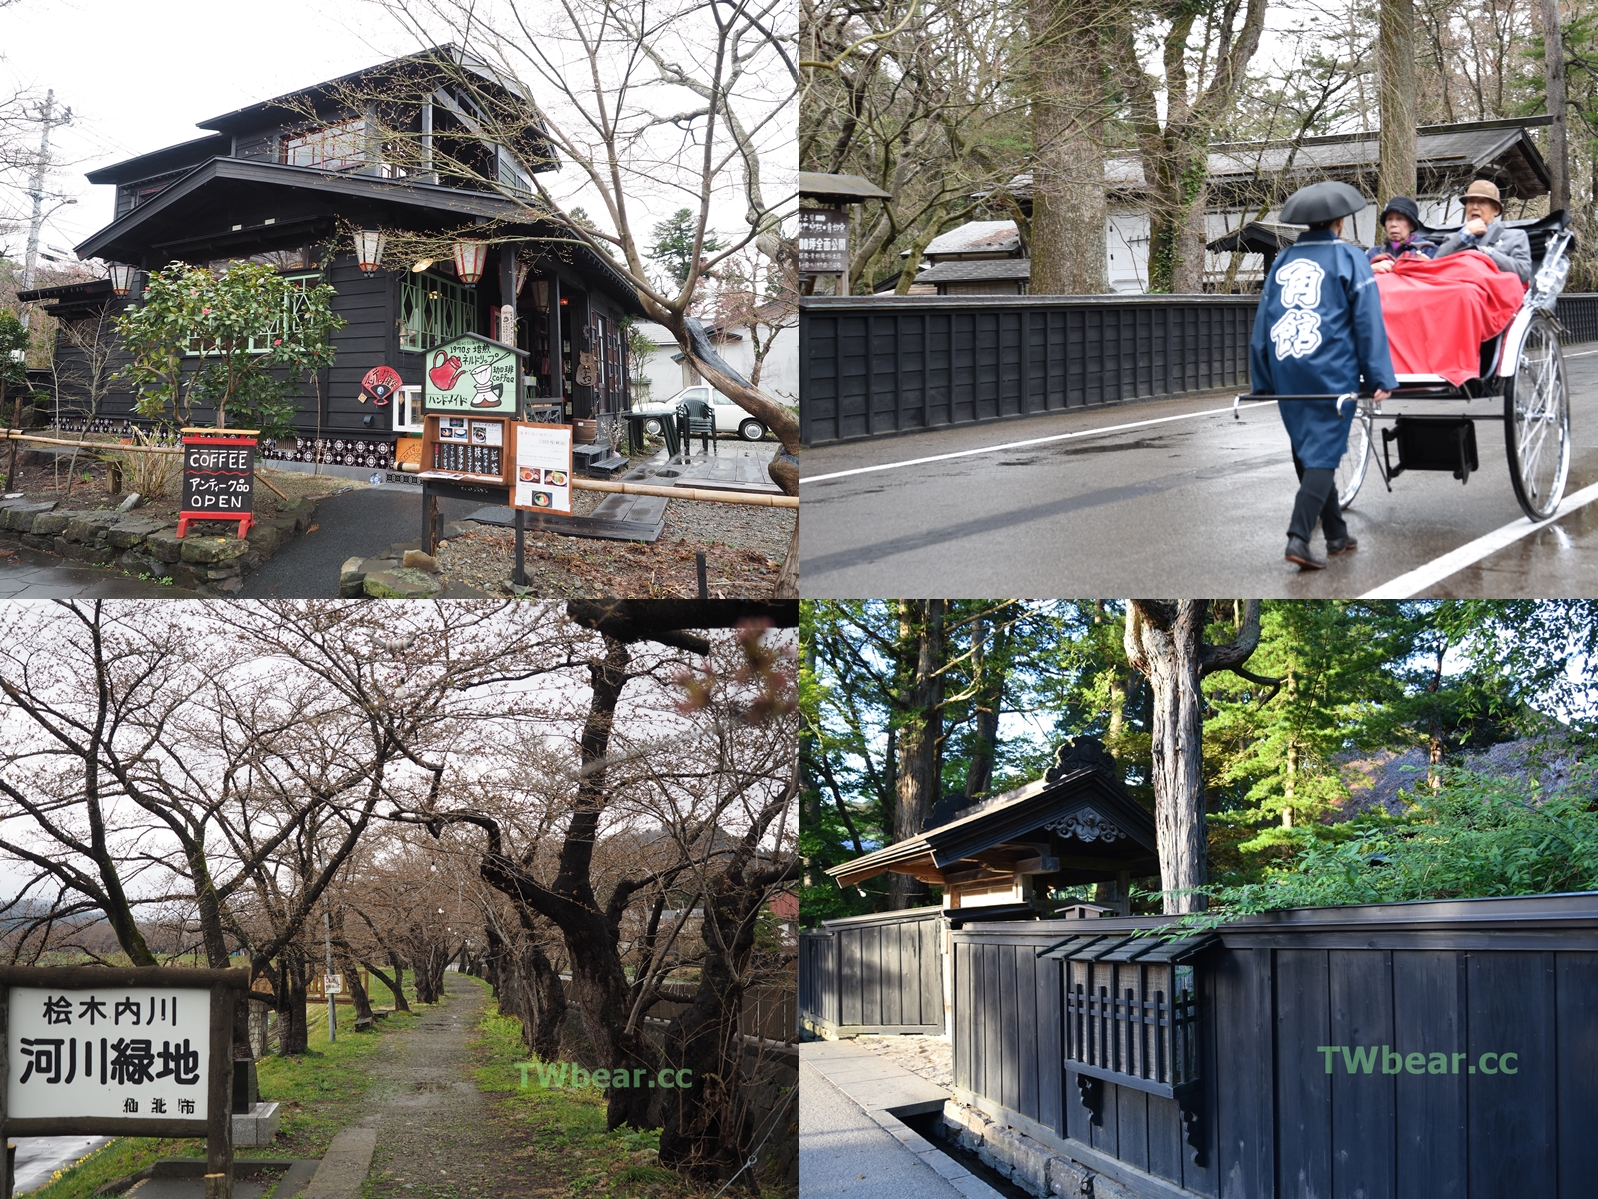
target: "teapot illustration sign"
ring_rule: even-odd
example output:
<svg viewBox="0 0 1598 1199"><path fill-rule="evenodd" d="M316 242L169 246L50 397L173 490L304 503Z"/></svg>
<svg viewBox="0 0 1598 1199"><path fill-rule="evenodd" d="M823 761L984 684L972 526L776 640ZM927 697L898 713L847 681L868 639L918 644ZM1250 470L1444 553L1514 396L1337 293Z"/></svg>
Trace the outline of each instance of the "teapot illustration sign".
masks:
<svg viewBox="0 0 1598 1199"><path fill-rule="evenodd" d="M477 334L467 334L432 349L428 354L424 385L424 411L516 414L516 360L526 352Z"/></svg>

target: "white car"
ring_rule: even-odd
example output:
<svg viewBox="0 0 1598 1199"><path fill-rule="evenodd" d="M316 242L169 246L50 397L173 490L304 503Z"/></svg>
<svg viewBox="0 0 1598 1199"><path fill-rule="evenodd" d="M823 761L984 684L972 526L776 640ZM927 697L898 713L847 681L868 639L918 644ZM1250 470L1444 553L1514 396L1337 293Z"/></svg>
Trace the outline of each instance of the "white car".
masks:
<svg viewBox="0 0 1598 1199"><path fill-rule="evenodd" d="M764 423L728 397L705 384L687 387L664 402L635 404L633 412L672 414L680 403L691 400L707 401L713 404L718 432L736 432L741 439L750 442L760 441L768 430ZM644 426L651 436L660 436L661 428L659 420L647 420Z"/></svg>

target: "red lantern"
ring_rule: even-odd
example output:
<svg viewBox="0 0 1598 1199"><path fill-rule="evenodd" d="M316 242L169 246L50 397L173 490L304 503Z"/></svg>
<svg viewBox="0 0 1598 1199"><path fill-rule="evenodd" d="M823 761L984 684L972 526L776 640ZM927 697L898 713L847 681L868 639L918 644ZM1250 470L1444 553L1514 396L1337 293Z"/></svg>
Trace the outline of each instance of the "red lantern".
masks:
<svg viewBox="0 0 1598 1199"><path fill-rule="evenodd" d="M381 230L359 230L353 235L359 269L364 273L371 274L379 270L386 239Z"/></svg>
<svg viewBox="0 0 1598 1199"><path fill-rule="evenodd" d="M461 240L455 243L453 249L454 263L457 276L461 283L474 286L482 276L486 258L487 244L481 241Z"/></svg>

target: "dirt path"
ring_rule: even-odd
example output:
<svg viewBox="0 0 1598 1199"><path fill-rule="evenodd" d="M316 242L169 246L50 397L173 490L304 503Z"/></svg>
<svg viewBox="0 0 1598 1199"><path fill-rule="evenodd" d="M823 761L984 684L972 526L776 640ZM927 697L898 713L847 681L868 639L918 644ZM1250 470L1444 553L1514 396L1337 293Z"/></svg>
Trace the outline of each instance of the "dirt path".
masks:
<svg viewBox="0 0 1598 1199"><path fill-rule="evenodd" d="M367 1097L367 1114L355 1123L378 1129L377 1144L365 1192L372 1199L468 1199L473 1196L533 1196L541 1193L515 1171L490 1100L479 1091L472 1078L471 1043L490 995L487 988L472 978L450 973L445 975L447 1002L431 1009L418 1004L419 1022L398 1043L393 1058L377 1067L375 1084Z"/></svg>

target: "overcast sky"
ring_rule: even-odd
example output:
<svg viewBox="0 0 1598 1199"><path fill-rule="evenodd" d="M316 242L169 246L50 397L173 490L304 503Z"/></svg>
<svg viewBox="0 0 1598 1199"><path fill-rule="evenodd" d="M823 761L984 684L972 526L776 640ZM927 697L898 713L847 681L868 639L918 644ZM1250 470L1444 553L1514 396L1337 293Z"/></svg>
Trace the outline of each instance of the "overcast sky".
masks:
<svg viewBox="0 0 1598 1199"><path fill-rule="evenodd" d="M54 90L58 107L71 106L73 123L53 130L54 159L65 165L46 188L77 199L77 204L60 208L47 222L40 246L70 248L112 221L115 187L88 185L85 172L205 134L195 123L416 50L416 38L393 24L376 5L353 0L18 0L0 11L0 85L8 95L16 86ZM32 203L21 190L0 185L0 217L28 221ZM742 233L742 207L732 194L712 214L715 227ZM768 173L768 202L776 202L795 167L777 156ZM675 193L653 204L639 232L688 200ZM573 189L579 181L569 166L558 179L558 188ZM26 229L8 239L13 254L20 260ZM604 210L590 198L584 205L597 219Z"/></svg>

